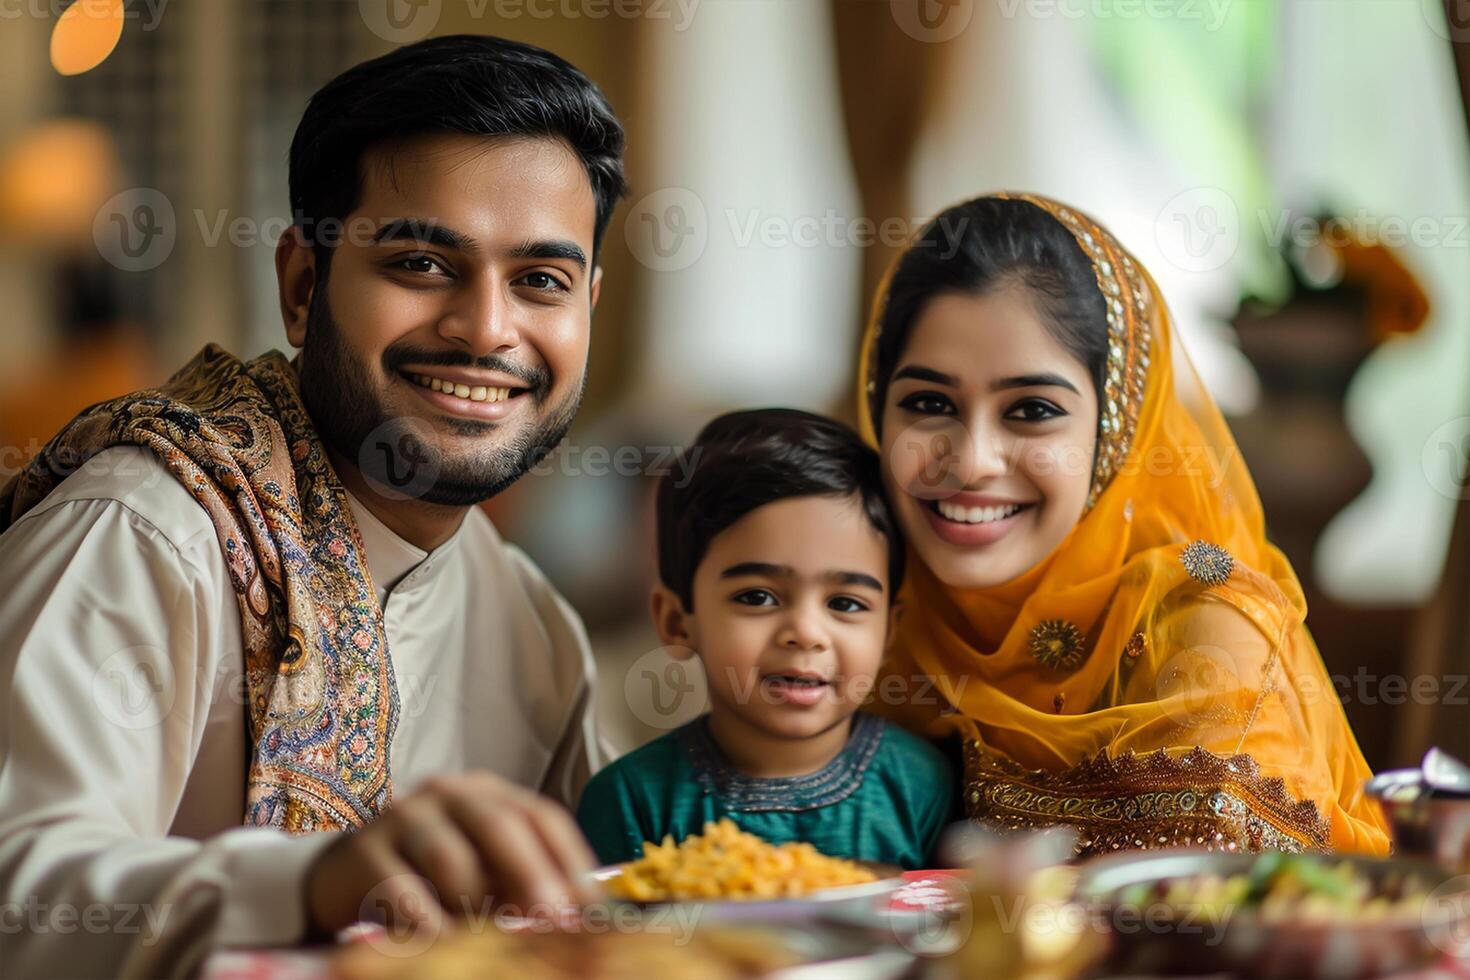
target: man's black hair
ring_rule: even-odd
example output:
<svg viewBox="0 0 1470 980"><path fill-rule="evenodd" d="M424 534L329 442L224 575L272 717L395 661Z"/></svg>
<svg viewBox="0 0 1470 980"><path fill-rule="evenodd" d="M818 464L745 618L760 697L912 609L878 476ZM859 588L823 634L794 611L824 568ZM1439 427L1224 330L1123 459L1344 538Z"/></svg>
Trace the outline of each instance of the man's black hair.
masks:
<svg viewBox="0 0 1470 980"><path fill-rule="evenodd" d="M579 70L556 55L534 46L490 36L453 35L433 38L405 46L351 68L327 83L311 97L293 138L289 161L289 192L294 221L312 242L320 279L326 279L334 237L340 238L342 224L362 199L362 158L367 149L385 140L441 132L490 137L543 137L562 140L577 154L588 176L596 203L594 257L618 200L626 191L622 157L625 140L623 130L601 90Z"/></svg>

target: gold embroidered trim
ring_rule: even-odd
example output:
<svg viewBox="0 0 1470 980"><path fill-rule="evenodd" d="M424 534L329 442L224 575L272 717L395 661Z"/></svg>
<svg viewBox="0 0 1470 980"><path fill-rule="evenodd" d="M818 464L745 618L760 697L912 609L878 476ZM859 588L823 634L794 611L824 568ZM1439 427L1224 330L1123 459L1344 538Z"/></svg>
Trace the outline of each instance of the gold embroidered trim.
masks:
<svg viewBox="0 0 1470 980"><path fill-rule="evenodd" d="M1048 198L1022 193L995 194L998 198L1023 200L1042 208L1059 220L1072 234L1093 265L1107 311L1108 355L1105 370L1099 425L1099 439L1087 509L1095 505L1129 455L1143 405L1152 343L1153 296L1141 272L1121 244L1105 229L1089 217Z"/></svg>
<svg viewBox="0 0 1470 980"><path fill-rule="evenodd" d="M1225 851L1326 850L1331 830L1313 802L1294 800L1280 778L1262 778L1257 762L1245 754L1225 758L1198 747L1181 756L1171 756L1161 750L1146 755L1126 754L1113 758L1104 751L1061 773L1027 770L1010 761L984 753L973 739L965 745L966 812L972 821L1008 831L1067 824L1079 830L1078 854L1091 855L1121 850L1192 846Z"/></svg>

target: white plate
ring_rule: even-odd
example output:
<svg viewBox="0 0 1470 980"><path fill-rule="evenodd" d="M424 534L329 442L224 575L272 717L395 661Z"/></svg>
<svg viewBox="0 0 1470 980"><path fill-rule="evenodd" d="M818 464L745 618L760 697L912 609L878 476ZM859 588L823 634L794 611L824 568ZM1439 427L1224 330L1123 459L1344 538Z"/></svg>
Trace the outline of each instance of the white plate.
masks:
<svg viewBox="0 0 1470 980"><path fill-rule="evenodd" d="M718 899L693 901L632 903L648 907L673 904L700 906L700 921L788 921L817 919L868 924L881 921L894 895L906 882L895 876L857 884L824 889L799 897L751 900ZM622 866L614 865L594 871L593 879L606 883L623 874Z"/></svg>

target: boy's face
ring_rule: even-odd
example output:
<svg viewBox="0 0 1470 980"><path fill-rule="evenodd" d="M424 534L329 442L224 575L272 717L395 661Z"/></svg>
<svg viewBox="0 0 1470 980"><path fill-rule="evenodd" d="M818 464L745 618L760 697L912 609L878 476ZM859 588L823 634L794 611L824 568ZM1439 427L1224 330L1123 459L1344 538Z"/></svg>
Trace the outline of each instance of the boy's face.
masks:
<svg viewBox="0 0 1470 980"><path fill-rule="evenodd" d="M698 652L707 673L712 713L724 713L771 736L796 739L816 736L848 718L870 692L884 649L889 617L888 542L864 515L858 497L795 497L757 508L714 538L693 579L694 613L675 617L683 622L683 636L665 634L665 642L684 643Z"/></svg>

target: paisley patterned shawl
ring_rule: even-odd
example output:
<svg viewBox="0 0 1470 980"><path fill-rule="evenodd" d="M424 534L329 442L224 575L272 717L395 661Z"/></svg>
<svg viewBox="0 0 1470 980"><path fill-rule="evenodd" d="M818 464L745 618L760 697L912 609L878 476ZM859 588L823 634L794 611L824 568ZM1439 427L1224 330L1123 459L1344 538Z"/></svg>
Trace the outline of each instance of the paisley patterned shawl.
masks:
<svg viewBox="0 0 1470 980"><path fill-rule="evenodd" d="M281 353L272 351L246 363L211 343L164 385L91 406L69 424L0 491L0 532L9 527L94 455L112 446L133 445L151 449L204 508L216 530L241 611L251 752L244 822L300 833L361 826L392 801L388 754L399 708L379 605L368 573L362 541L340 483L300 399L296 372Z"/></svg>

